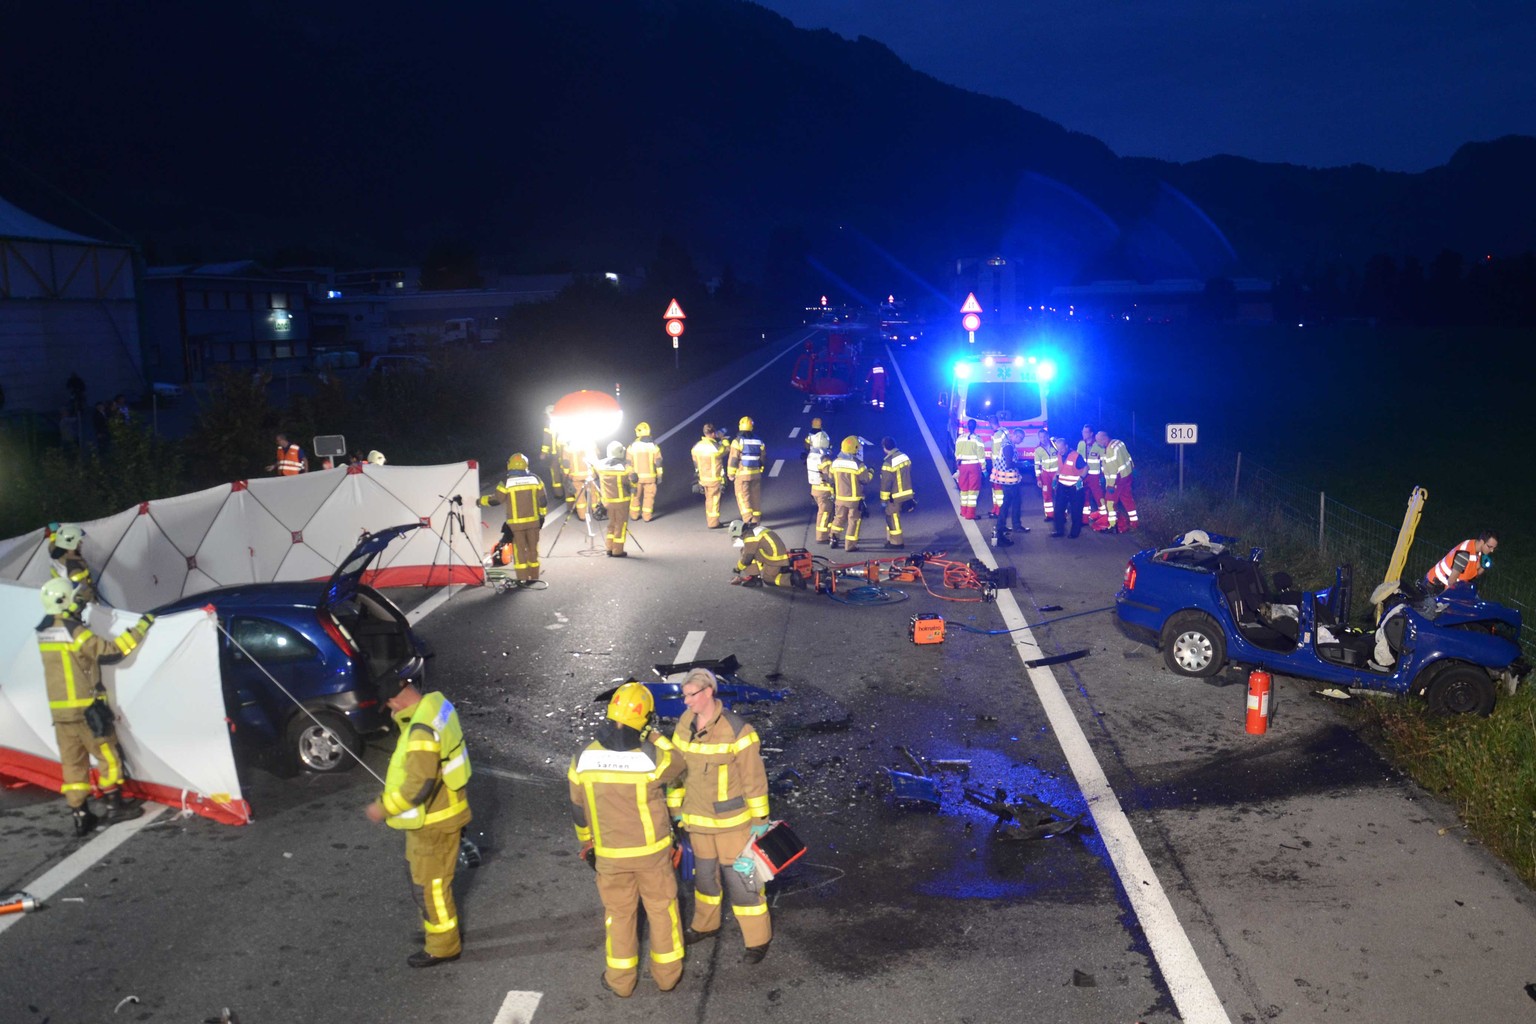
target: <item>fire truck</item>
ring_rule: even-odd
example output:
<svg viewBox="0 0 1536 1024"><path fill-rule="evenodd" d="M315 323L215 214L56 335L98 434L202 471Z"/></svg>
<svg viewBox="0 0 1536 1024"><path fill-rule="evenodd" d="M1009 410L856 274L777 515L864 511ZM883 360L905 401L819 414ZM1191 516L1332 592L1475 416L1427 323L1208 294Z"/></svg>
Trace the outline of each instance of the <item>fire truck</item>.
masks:
<svg viewBox="0 0 1536 1024"><path fill-rule="evenodd" d="M943 400L949 409L948 434L953 440L969 419L976 419L978 437L990 448L992 431L999 426L1008 429L1019 427L1025 432L1023 450L1027 455L1047 435L1049 386L1057 374L1054 362L1034 356L990 352L962 357L951 366L950 386Z"/></svg>

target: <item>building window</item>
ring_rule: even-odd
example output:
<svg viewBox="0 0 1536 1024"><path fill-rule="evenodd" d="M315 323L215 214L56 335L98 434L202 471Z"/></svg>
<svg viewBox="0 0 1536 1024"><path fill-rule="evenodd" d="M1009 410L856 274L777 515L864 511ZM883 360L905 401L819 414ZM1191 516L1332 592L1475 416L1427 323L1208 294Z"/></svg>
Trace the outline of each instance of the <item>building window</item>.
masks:
<svg viewBox="0 0 1536 1024"><path fill-rule="evenodd" d="M269 296L269 308L274 309L288 309L288 297L286 293L272 292Z"/></svg>

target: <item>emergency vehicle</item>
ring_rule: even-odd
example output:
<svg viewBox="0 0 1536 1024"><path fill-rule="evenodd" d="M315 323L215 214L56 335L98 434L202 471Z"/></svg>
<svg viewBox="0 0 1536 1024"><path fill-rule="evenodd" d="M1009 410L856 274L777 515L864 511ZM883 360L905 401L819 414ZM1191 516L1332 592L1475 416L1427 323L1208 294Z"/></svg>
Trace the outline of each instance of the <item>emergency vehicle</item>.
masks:
<svg viewBox="0 0 1536 1024"><path fill-rule="evenodd" d="M977 420L977 435L989 448L996 417L1002 416L1001 426L1008 429L1019 427L1024 431L1023 451L1028 455L1047 434L1048 402L1049 387L1056 374L1056 367L1051 360L1017 354L990 352L962 358L953 363L949 390L944 398L949 408L948 432L951 438L956 438L968 420Z"/></svg>

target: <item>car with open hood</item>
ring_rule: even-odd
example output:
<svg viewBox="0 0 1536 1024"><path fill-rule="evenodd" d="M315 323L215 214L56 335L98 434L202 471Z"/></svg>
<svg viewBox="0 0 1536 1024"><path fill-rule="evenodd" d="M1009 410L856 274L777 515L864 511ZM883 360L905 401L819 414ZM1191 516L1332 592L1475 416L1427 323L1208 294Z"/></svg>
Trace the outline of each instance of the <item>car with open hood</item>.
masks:
<svg viewBox="0 0 1536 1024"><path fill-rule="evenodd" d="M221 674L227 713L237 742L275 750L286 763L315 772L343 771L355 764L365 737L388 729L391 718L384 700L405 682L420 680L431 649L412 629L402 611L384 595L361 581L370 564L398 537L422 525L411 523L366 534L327 580L239 584L184 597L153 611L157 615L212 605L218 618Z"/></svg>
<svg viewBox="0 0 1536 1024"><path fill-rule="evenodd" d="M1120 623L1155 637L1169 670L1184 676L1209 678L1230 664L1324 682L1338 688L1420 695L1438 712L1490 714L1500 685L1510 692L1529 669L1520 647L1521 616L1518 611L1480 597L1472 584L1455 586L1435 598L1413 601L1400 592L1389 596L1380 625L1370 630L1351 625L1352 570L1348 564L1337 568L1332 586L1309 592L1295 591L1287 574L1277 572L1268 580L1261 568L1262 549L1243 555L1234 550L1235 539L1196 530L1184 534L1167 547L1140 551L1129 560L1115 604Z"/></svg>

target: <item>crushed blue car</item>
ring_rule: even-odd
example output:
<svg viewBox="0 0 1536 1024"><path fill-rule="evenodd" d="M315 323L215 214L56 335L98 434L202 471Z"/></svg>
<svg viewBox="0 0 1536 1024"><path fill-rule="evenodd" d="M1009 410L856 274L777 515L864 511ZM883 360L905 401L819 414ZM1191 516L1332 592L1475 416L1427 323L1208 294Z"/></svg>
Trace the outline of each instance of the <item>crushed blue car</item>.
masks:
<svg viewBox="0 0 1536 1024"><path fill-rule="evenodd" d="M1352 574L1349 565L1337 567L1332 587L1298 593L1283 572L1266 580L1260 548L1238 555L1233 538L1196 530L1183 535L1167 547L1140 551L1129 560L1116 602L1117 618L1132 631L1154 636L1169 670L1186 677L1212 677L1228 665L1256 668L1351 689L1413 695L1425 698L1434 712L1489 715L1501 684L1510 694L1529 668L1520 655L1520 612L1480 597L1472 584L1457 585L1431 601L1409 602L1404 594L1396 593L1389 606L1404 605L1382 632L1350 625Z"/></svg>

